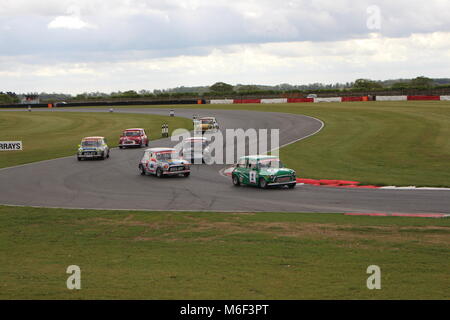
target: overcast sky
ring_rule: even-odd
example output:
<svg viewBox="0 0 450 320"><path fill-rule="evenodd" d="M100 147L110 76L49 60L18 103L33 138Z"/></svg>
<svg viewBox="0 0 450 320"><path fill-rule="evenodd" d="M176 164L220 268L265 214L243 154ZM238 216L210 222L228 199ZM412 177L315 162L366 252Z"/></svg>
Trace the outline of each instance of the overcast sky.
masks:
<svg viewBox="0 0 450 320"><path fill-rule="evenodd" d="M450 0L310 0L79 0L0 0L0 91L76 93L98 91L108 92L122 90L161 89L180 86L210 85L219 81L235 84L305 84L315 82L329 83L353 81L358 78L385 79L414 77L420 75L432 77L450 77Z"/></svg>

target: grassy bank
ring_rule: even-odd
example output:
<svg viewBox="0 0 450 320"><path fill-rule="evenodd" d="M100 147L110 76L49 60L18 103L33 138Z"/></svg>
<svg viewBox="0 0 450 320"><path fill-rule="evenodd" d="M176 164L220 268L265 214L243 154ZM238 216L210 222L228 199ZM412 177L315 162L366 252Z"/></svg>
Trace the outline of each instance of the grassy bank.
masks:
<svg viewBox="0 0 450 320"><path fill-rule="evenodd" d="M0 299L252 299L449 299L448 257L450 238L450 221L445 219L353 217L336 214L253 213L136 212L48 209L2 206L0 212ZM377 264L381 269L382 290L367 290L366 285L366 267ZM80 265L82 289L70 291L66 287L66 268L70 265Z"/></svg>
<svg viewBox="0 0 450 320"><path fill-rule="evenodd" d="M192 128L192 122L188 119L173 117L153 115L124 114L110 113L93 113L31 112L0 112L0 141L22 141L24 146L22 151L2 152L0 159L0 168L60 157L74 155L82 138L86 136L105 136L108 140L108 146L113 147L117 146L119 136L124 129L138 127L145 128L151 140L161 138L161 127L162 123L168 123L170 130L177 128Z"/></svg>

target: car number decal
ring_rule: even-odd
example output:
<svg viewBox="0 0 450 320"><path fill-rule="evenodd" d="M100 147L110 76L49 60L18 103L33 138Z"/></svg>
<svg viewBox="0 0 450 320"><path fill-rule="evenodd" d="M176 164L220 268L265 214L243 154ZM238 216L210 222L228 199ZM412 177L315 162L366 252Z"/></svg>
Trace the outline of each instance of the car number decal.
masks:
<svg viewBox="0 0 450 320"><path fill-rule="evenodd" d="M256 171L252 171L249 173L249 177L250 183L256 183L256 175L257 175Z"/></svg>

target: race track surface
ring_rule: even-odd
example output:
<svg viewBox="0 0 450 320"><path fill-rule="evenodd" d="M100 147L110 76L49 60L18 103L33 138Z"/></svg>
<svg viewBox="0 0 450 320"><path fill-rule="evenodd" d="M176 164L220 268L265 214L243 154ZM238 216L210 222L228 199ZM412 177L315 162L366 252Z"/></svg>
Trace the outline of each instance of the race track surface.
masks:
<svg viewBox="0 0 450 320"><path fill-rule="evenodd" d="M193 165L190 178L172 177L161 179L151 176L140 176L137 165L144 149L112 149L110 158L104 161L77 161L76 156L46 161L10 168L0 169L0 204L70 208L172 210L244 211L307 212L355 212L418 213L450 213L450 191L411 190L352 189L298 185L293 191L284 188L263 190L252 187L234 187L231 182L231 178L222 176L219 171L228 165ZM191 118L193 114L204 116L215 116L222 128L280 128L280 144L283 145L317 133L323 125L319 120L301 115L235 110L175 109L176 116ZM168 109L115 109L116 113L139 113L168 115ZM71 108L67 109L33 111L38 112L108 112L104 109ZM152 140L149 147L175 145L168 139ZM153 139L156 133L151 133Z"/></svg>

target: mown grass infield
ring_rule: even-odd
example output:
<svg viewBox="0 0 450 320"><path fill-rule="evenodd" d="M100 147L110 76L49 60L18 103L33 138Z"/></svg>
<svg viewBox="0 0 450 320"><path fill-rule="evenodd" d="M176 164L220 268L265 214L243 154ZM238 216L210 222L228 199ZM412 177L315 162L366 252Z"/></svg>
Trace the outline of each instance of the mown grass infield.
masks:
<svg viewBox="0 0 450 320"><path fill-rule="evenodd" d="M72 210L0 206L0 299L449 299L448 254L450 247L450 221L446 219L431 219L388 217L353 217L336 214L279 213L147 212ZM368 265L378 265L381 269L381 290L369 290L366 286ZM81 269L81 290L68 290L66 268L70 265L78 265Z"/></svg>
<svg viewBox="0 0 450 320"><path fill-rule="evenodd" d="M161 138L161 124L168 123L170 132L177 128L192 128L192 121L184 118L154 115L124 114L111 113L107 112L102 113L62 112L40 112L12 111L10 112L0 112L0 141L23 141L23 151L5 151L0 153L0 168L66 156L75 155L81 139L86 136L105 136L108 140L108 145L115 148L118 144L119 136L125 128L144 128L152 140Z"/></svg>

